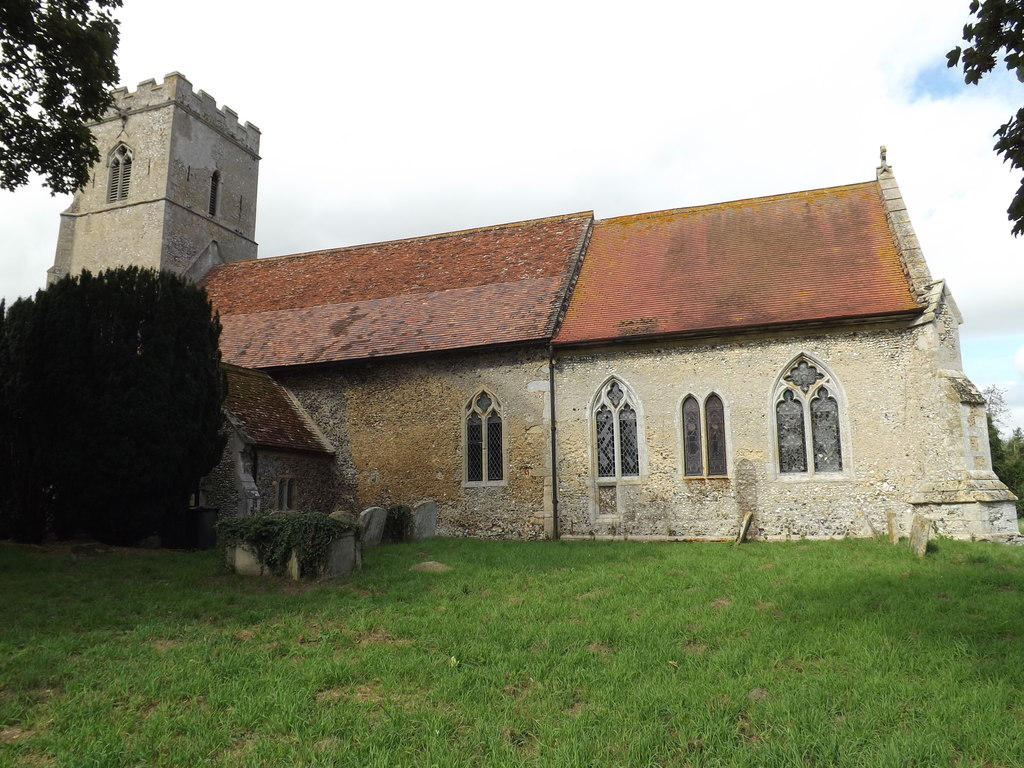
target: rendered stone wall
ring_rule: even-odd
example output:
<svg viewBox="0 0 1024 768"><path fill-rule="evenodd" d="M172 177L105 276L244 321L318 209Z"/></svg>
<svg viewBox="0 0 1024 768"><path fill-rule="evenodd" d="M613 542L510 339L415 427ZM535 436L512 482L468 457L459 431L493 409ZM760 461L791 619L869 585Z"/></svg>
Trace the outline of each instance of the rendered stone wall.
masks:
<svg viewBox="0 0 1024 768"><path fill-rule="evenodd" d="M338 452L334 470L350 490L352 512L371 506L436 500L439 511L438 534L498 538L539 538L550 534L550 421L547 407L548 377L546 350L540 347L500 353L465 353L433 358L362 363L313 374L286 373L277 378L294 394ZM499 484L476 486L464 482L463 412L467 403L479 390L487 390L501 403L504 428L505 479Z"/></svg>
<svg viewBox="0 0 1024 768"><path fill-rule="evenodd" d="M910 523L912 491L926 478L962 474L965 466L960 403L935 364L939 357L950 363L957 330L954 325L929 324L916 328L895 327L783 336L753 336L731 341L651 344L560 352L557 365L556 412L558 427L559 529L563 535L604 535L734 537L745 511L754 511L752 538L831 537L886 532L890 515L901 532ZM832 474L785 474L778 472L773 432L773 386L789 362L805 352L829 368L840 388L843 472ZM641 434L641 476L609 486L596 483L591 403L601 384L613 374L632 387L639 399ZM691 479L682 476L681 400L689 393L701 398L715 391L725 403L728 456L728 478Z"/></svg>

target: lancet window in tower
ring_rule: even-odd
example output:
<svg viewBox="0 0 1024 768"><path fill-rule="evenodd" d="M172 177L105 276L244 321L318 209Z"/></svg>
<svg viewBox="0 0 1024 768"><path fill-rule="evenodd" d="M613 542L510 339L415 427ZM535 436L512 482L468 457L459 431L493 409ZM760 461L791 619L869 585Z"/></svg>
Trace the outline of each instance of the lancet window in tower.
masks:
<svg viewBox="0 0 1024 768"><path fill-rule="evenodd" d="M481 391L467 404L465 414L466 458L465 465L467 483L488 483L499 482L504 479L503 426L500 403L486 391Z"/></svg>
<svg viewBox="0 0 1024 768"><path fill-rule="evenodd" d="M610 478L638 476L640 472L639 451L639 432L637 411L630 395L617 380L611 379L602 389L598 396L594 413L594 430L597 461L597 473L599 478Z"/></svg>
<svg viewBox="0 0 1024 768"><path fill-rule="evenodd" d="M221 179L221 175L219 171L215 170L212 174L209 194L208 209L208 214L214 217L217 213L218 208L219 188Z"/></svg>
<svg viewBox="0 0 1024 768"><path fill-rule="evenodd" d="M107 199L109 203L127 199L132 175L132 150L124 144L119 144L112 154L109 166L109 177Z"/></svg>
<svg viewBox="0 0 1024 768"><path fill-rule="evenodd" d="M838 387L828 374L810 361L801 358L782 378L775 399L775 420L778 457L778 468L781 473L826 473L841 472L843 468L839 403L835 396Z"/></svg>
<svg viewBox="0 0 1024 768"><path fill-rule="evenodd" d="M685 398L682 405L684 475L690 477L727 476L725 423L723 402L717 394L712 393L704 401L703 410L697 399L691 395Z"/></svg>

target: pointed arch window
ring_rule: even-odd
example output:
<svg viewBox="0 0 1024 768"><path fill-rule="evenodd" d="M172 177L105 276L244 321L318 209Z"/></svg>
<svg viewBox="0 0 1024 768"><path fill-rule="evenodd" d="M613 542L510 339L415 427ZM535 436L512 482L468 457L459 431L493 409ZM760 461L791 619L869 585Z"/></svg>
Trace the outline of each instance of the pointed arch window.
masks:
<svg viewBox="0 0 1024 768"><path fill-rule="evenodd" d="M467 483L497 483L504 480L503 424L500 402L487 391L481 391L466 405L465 414L466 460L465 465L466 479Z"/></svg>
<svg viewBox="0 0 1024 768"><path fill-rule="evenodd" d="M640 476L639 448L640 442L636 405L632 396L619 381L613 379L604 385L597 399L594 414L594 432L596 440L597 472L599 478L609 479Z"/></svg>
<svg viewBox="0 0 1024 768"><path fill-rule="evenodd" d="M214 170L211 177L208 206L208 212L209 216L216 216L218 208L219 189L221 181L221 175L219 170Z"/></svg>
<svg viewBox="0 0 1024 768"><path fill-rule="evenodd" d="M109 173L107 202L114 202L127 199L131 180L133 156L132 150L123 143L117 146L112 154L109 166Z"/></svg>
<svg viewBox="0 0 1024 768"><path fill-rule="evenodd" d="M684 476L689 477L715 477L727 475L726 442L724 404L718 394L712 393L705 398L703 408L695 396L689 395L684 399L682 407Z"/></svg>
<svg viewBox="0 0 1024 768"><path fill-rule="evenodd" d="M778 468L780 473L835 473L843 471L843 454L840 421L840 406L837 398L838 386L820 366L805 358L800 358L781 379L775 397L775 418Z"/></svg>

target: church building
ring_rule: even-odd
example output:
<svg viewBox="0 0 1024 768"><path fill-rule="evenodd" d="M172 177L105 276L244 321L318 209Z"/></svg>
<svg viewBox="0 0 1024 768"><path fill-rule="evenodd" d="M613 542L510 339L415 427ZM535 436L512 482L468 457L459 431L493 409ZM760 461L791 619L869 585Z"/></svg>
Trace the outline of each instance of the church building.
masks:
<svg viewBox="0 0 1024 768"><path fill-rule="evenodd" d="M115 93L115 107L94 128L104 159L64 214L52 277L132 263L174 270L204 285L223 324L221 346L229 388L225 416L230 438L222 462L203 483L208 502L223 514L292 509L328 512L432 499L439 505L439 534L501 538L586 538L732 539L745 519L755 540L905 534L915 514L927 516L944 536L997 539L1017 535L1014 497L992 472L983 397L962 372L958 333L961 317L946 285L929 273L892 171L883 157L873 179L842 186L605 219L583 212L396 241L256 259L255 216L259 131L174 73Z"/></svg>

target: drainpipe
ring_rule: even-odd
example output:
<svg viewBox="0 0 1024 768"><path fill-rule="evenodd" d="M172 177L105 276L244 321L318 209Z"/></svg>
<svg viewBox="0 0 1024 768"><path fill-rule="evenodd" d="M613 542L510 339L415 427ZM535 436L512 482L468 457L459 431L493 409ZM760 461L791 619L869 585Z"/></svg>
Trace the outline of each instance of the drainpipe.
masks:
<svg viewBox="0 0 1024 768"><path fill-rule="evenodd" d="M556 433L555 396L555 359L553 346L549 344L549 394L551 458L551 488L552 510L552 527L553 539L559 539L558 500Z"/></svg>

